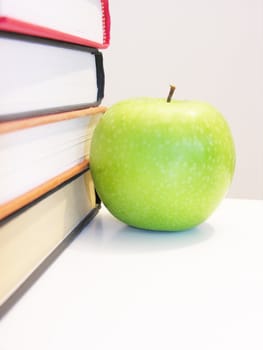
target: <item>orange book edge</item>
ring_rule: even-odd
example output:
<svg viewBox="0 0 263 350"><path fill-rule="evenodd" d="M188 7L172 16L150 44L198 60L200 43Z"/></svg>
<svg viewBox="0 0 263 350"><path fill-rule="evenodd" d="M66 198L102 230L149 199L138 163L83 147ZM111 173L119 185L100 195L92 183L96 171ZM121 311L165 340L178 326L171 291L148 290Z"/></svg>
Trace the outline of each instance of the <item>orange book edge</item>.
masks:
<svg viewBox="0 0 263 350"><path fill-rule="evenodd" d="M24 129L57 122L81 117L90 116L105 112L107 108L102 106L98 107L91 107L83 109L68 112L64 112L33 117L26 118L7 121L0 121L0 134L8 133Z"/></svg>
<svg viewBox="0 0 263 350"><path fill-rule="evenodd" d="M84 160L84 161L58 175L42 184L27 192L19 196L12 200L0 205L0 220L1 220L12 214L18 210L24 207L45 194L54 189L58 186L77 175L83 171L87 170L89 165L89 160Z"/></svg>

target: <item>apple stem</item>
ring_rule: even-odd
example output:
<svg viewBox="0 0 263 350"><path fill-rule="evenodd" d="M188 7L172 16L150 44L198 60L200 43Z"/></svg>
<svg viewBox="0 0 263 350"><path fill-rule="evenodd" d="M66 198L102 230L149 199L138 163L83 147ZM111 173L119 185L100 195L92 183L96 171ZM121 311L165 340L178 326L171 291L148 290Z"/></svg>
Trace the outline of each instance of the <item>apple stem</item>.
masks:
<svg viewBox="0 0 263 350"><path fill-rule="evenodd" d="M168 96L166 102L169 102L167 103L171 102L172 97L176 88L176 86L174 85L170 85L170 88Z"/></svg>

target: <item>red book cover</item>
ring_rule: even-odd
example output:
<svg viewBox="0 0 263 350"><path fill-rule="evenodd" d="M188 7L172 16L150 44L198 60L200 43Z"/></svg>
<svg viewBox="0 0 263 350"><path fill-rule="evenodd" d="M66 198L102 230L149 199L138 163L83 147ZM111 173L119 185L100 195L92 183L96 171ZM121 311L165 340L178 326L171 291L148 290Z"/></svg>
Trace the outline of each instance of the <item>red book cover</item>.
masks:
<svg viewBox="0 0 263 350"><path fill-rule="evenodd" d="M99 49L108 48L110 41L110 17L108 0L87 1L84 3L77 0L73 0L67 3L66 7L60 0L46 0L43 9L40 5L44 3L37 0L15 0L11 2L7 0L0 0L0 30L5 31L58 40L86 46L94 47Z"/></svg>

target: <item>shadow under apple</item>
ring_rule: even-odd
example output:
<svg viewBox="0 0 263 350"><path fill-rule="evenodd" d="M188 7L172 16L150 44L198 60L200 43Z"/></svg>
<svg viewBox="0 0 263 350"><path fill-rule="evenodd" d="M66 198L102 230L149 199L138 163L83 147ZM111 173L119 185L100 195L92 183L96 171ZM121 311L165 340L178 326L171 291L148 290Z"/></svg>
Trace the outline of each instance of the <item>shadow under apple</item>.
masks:
<svg viewBox="0 0 263 350"><path fill-rule="evenodd" d="M155 252L167 250L173 250L185 248L198 244L200 244L212 238L214 234L214 228L210 223L205 222L196 227L189 230L173 232L159 231L153 231L140 229L129 226L121 222L111 215L110 213L106 212L102 217L99 213L97 216L90 224L87 229L83 231L77 245L80 249L99 251L103 252L122 253Z"/></svg>

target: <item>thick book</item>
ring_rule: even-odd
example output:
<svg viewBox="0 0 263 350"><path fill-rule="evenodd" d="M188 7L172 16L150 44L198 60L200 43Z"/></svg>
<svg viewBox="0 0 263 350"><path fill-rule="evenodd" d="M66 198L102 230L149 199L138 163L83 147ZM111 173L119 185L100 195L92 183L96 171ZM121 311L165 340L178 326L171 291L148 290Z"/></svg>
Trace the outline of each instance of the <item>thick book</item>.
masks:
<svg viewBox="0 0 263 350"><path fill-rule="evenodd" d="M7 33L0 31L0 121L3 120L15 119L49 113L53 113L99 105L104 95L104 79L103 58L101 52L95 49L79 45L70 44L57 41Z"/></svg>
<svg viewBox="0 0 263 350"><path fill-rule="evenodd" d="M51 189L75 175L79 172L86 169L89 165L90 142L95 128L106 108L100 106L81 110L31 118L21 119L16 121L0 122L0 129L0 220L1 220L39 197L46 192L46 188Z"/></svg>
<svg viewBox="0 0 263 350"><path fill-rule="evenodd" d="M0 0L0 30L3 30L53 39L99 48L104 48L108 47L110 40L110 17L108 0L49 0Z"/></svg>
<svg viewBox="0 0 263 350"><path fill-rule="evenodd" d="M26 207L20 210L0 223L0 310L12 303L12 299L18 297L21 291L25 291L34 281L50 264L81 230L96 214L101 206L97 200L92 180L89 169L77 175L61 185L50 191Z"/></svg>

